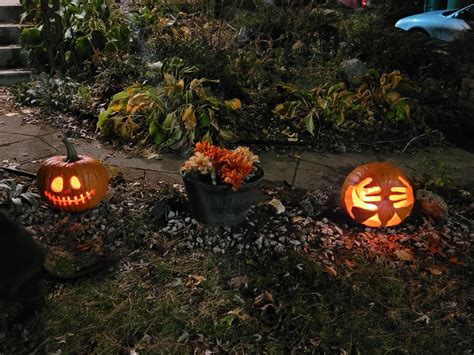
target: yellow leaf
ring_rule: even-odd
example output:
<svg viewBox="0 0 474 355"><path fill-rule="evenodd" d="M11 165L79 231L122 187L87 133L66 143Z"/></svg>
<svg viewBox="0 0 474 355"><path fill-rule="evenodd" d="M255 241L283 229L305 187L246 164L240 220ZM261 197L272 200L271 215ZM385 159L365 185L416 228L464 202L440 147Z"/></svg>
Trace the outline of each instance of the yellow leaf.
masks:
<svg viewBox="0 0 474 355"><path fill-rule="evenodd" d="M166 73L162 74L164 75L164 79L167 84L170 85L170 84L174 84L175 82L174 76L168 73Z"/></svg>
<svg viewBox="0 0 474 355"><path fill-rule="evenodd" d="M279 115L283 117L286 117L287 113L287 110L285 105L283 104L279 104L275 106L275 108L271 111L274 113Z"/></svg>
<svg viewBox="0 0 474 355"><path fill-rule="evenodd" d="M400 72L398 71L393 71L390 75L390 80L392 89L396 89L399 85L402 78Z"/></svg>
<svg viewBox="0 0 474 355"><path fill-rule="evenodd" d="M237 110L241 108L241 101L239 99L235 98L231 100L226 100L225 103L226 107L233 110Z"/></svg>
<svg viewBox="0 0 474 355"><path fill-rule="evenodd" d="M123 109L125 105L124 105L123 101L117 101L119 102L115 102L110 105L109 110L113 111L114 112L118 112Z"/></svg>
<svg viewBox="0 0 474 355"><path fill-rule="evenodd" d="M195 116L194 106L190 105L184 110L182 117L185 127L187 130L191 130L195 128L197 124L197 120Z"/></svg>

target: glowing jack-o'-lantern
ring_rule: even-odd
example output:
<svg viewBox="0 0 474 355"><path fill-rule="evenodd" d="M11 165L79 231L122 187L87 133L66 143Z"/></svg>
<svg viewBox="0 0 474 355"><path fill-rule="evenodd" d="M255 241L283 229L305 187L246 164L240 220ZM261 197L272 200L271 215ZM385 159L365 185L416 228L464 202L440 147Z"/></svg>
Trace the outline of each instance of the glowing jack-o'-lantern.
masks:
<svg viewBox="0 0 474 355"><path fill-rule="evenodd" d="M95 207L102 199L105 195L108 189L108 175L106 170L102 163L90 157L84 156L78 156L74 147L65 137L63 140L67 150L67 156L55 156L48 159L43 162L40 167L37 174L37 183L39 191L51 207L58 210L70 212L80 212Z"/></svg>
<svg viewBox="0 0 474 355"><path fill-rule="evenodd" d="M370 227L385 227L398 225L408 216L412 209L414 204L414 197L413 190L408 180L399 169L387 163L369 163L358 167L351 172L346 178L342 190L342 202L345 209L351 218L360 223Z"/></svg>

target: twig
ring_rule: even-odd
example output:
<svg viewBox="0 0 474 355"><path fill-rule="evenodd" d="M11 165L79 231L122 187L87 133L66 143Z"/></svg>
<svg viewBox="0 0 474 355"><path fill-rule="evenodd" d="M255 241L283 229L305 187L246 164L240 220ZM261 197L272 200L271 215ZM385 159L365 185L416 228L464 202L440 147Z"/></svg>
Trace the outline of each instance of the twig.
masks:
<svg viewBox="0 0 474 355"><path fill-rule="evenodd" d="M424 134L419 135L415 137L414 137L408 141L408 142L399 154L403 154L410 144L417 139L421 138L422 137L427 135L427 133L422 133Z"/></svg>
<svg viewBox="0 0 474 355"><path fill-rule="evenodd" d="M296 179L296 177L297 171L301 160L301 156L297 155L296 156L297 160L293 176L291 184L293 187Z"/></svg>
<svg viewBox="0 0 474 355"><path fill-rule="evenodd" d="M17 175L29 177L34 179L38 176L35 174L31 173L13 168L5 167L0 166L0 170L4 170L12 173Z"/></svg>

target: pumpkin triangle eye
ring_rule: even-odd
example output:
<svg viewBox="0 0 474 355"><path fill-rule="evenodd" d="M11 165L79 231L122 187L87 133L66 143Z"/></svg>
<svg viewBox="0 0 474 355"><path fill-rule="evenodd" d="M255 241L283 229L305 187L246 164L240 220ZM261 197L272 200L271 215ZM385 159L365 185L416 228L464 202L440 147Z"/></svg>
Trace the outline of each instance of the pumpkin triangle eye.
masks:
<svg viewBox="0 0 474 355"><path fill-rule="evenodd" d="M81 188L81 183L78 177L74 176L72 176L70 180L71 187L76 190Z"/></svg>
<svg viewBox="0 0 474 355"><path fill-rule="evenodd" d="M52 191L59 193L60 192L63 190L63 178L61 177L58 177L54 178L51 184L51 187Z"/></svg>

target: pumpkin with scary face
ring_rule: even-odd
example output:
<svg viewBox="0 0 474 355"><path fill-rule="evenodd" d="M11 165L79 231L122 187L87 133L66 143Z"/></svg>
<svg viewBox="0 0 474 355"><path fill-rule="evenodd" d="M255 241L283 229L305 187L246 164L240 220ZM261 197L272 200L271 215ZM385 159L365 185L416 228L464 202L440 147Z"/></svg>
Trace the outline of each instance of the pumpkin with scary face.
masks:
<svg viewBox="0 0 474 355"><path fill-rule="evenodd" d="M108 175L104 166L97 160L87 156L78 156L73 146L65 137L63 141L66 146L67 152L67 156L55 156L44 161L39 168L37 175L37 183L39 191L51 207L58 210L70 212L80 212L95 207L102 199L105 195L108 189Z"/></svg>
<svg viewBox="0 0 474 355"><path fill-rule="evenodd" d="M408 216L412 209L414 204L414 197L413 190L408 180L399 169L387 163L369 163L356 168L347 176L342 189L342 202L345 209L351 218L360 223L370 227L386 227L398 225Z"/></svg>

